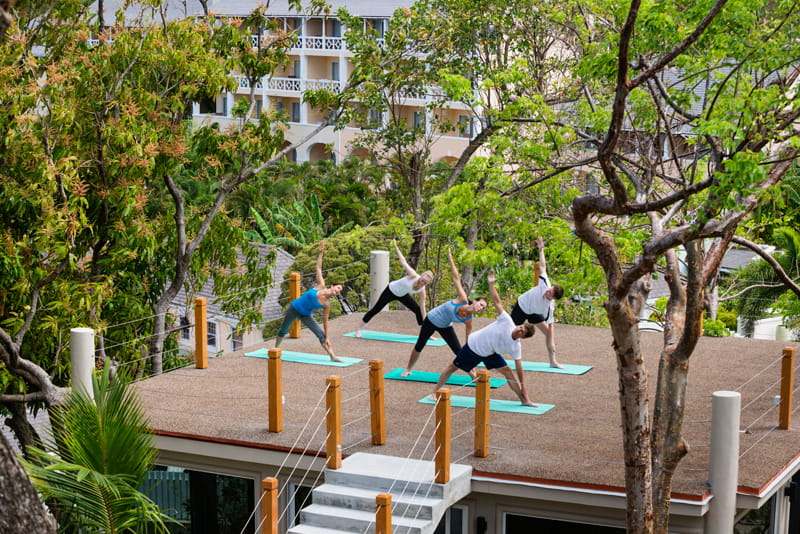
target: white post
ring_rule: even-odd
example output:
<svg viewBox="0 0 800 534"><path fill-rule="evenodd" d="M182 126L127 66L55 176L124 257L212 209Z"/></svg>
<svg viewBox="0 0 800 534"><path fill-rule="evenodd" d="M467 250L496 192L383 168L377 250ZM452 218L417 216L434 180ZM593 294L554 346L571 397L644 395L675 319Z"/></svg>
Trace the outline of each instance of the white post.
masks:
<svg viewBox="0 0 800 534"><path fill-rule="evenodd" d="M380 295L387 286L389 282L389 251L370 251L370 282L369 307L372 308L377 301Z"/></svg>
<svg viewBox="0 0 800 534"><path fill-rule="evenodd" d="M705 532L709 534L729 534L733 532L736 509L736 496L738 481L740 412L741 400L741 393L730 391L716 391L712 397L712 425L710 467L710 479L712 495L705 521L706 528Z"/></svg>
<svg viewBox="0 0 800 534"><path fill-rule="evenodd" d="M95 351L94 340L94 330L89 328L73 328L71 331L71 348L72 388L77 389L82 388L88 395L93 399L92 374L94 367L94 355Z"/></svg>

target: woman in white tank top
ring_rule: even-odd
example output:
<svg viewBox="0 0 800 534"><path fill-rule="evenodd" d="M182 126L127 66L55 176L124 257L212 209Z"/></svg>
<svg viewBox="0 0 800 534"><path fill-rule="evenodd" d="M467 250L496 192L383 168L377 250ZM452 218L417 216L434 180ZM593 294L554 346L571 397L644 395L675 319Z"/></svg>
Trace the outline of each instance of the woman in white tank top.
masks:
<svg viewBox="0 0 800 534"><path fill-rule="evenodd" d="M406 272L406 276L391 282L383 291L375 304L364 316L356 331L356 337L361 337L361 331L371 319L389 303L393 301L399 301L415 314L418 325L422 324L426 314L425 307L426 293L425 287L432 281L433 273L428 270L419 275L406 261L394 239L393 244L400 262ZM420 303L419 306L410 295L419 294Z"/></svg>

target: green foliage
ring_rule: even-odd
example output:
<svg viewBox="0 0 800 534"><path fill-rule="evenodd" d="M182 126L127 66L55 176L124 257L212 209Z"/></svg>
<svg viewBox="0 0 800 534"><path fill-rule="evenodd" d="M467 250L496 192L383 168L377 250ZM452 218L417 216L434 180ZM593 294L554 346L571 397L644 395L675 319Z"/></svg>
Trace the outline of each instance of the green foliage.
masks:
<svg viewBox="0 0 800 534"><path fill-rule="evenodd" d="M743 333L748 336L752 335L755 321L762 318L774 315L784 315L787 326L793 327L800 319L800 298L789 290L778 277L773 268L765 260L759 259L748 264L736 273L726 291L731 294L737 294L744 290L733 302L733 307L742 320ZM772 240L777 247L774 257L790 278L797 280L800 276L798 265L798 252L800 252L800 232L793 228L781 227L773 232Z"/></svg>
<svg viewBox="0 0 800 534"><path fill-rule="evenodd" d="M33 448L33 461L24 461L24 465L35 486L44 499L50 499L58 504L61 529L75 528L81 530L113 533L170 532L164 522L170 519L147 497L138 490L156 461L157 450L153 446L153 437L148 431L143 409L133 390L120 381L110 379L107 372L93 377L93 398L86 391L78 389L71 392L64 404L52 412L52 421L56 434L48 441L45 449Z"/></svg>
<svg viewBox="0 0 800 534"><path fill-rule="evenodd" d="M721 320L712 320L706 319L703 323L703 335L707 336L716 337L726 337L732 335L731 331L727 328L726 324Z"/></svg>

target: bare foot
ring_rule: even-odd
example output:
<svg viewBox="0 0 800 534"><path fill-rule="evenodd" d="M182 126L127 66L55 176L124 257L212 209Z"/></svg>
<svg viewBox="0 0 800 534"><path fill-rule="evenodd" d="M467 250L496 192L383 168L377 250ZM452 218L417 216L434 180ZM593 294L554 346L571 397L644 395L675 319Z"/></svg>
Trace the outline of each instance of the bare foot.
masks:
<svg viewBox="0 0 800 534"><path fill-rule="evenodd" d="M435 393L429 396L429 400L435 402L437 401L437 398Z"/></svg>
<svg viewBox="0 0 800 534"><path fill-rule="evenodd" d="M331 361L339 362L340 363L344 363L344 360L334 355L329 355Z"/></svg>
<svg viewBox="0 0 800 534"><path fill-rule="evenodd" d="M538 407L538 404L534 403L529 400L525 400L527 401L522 401L521 404L525 406L536 407Z"/></svg>
<svg viewBox="0 0 800 534"><path fill-rule="evenodd" d="M564 369L563 365L554 360L550 362L550 367L553 368Z"/></svg>
<svg viewBox="0 0 800 534"><path fill-rule="evenodd" d="M401 372L401 377L406 377L410 375L412 371L410 370L412 369L406 369L402 374Z"/></svg>
<svg viewBox="0 0 800 534"><path fill-rule="evenodd" d="M355 337L357 338L362 338L361 329L357 329L355 332Z"/></svg>

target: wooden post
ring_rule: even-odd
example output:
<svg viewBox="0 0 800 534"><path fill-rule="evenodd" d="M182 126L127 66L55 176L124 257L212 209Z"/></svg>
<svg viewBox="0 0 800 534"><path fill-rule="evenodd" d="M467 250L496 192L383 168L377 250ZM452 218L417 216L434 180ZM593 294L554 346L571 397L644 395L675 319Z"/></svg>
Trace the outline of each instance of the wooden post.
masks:
<svg viewBox="0 0 800 534"><path fill-rule="evenodd" d="M477 372L478 380L476 386L475 428L474 453L475 457L487 457L489 453L490 417L490 372L486 369L479 369Z"/></svg>
<svg viewBox="0 0 800 534"><path fill-rule="evenodd" d="M540 262L536 261L534 265L535 271L534 287L538 285L541 272Z"/></svg>
<svg viewBox="0 0 800 534"><path fill-rule="evenodd" d="M384 445L386 441L385 409L384 390L384 379L382 371L383 363L381 360L371 360L369 363L370 369L369 373L370 393L370 405L371 423L372 445Z"/></svg>
<svg viewBox="0 0 800 534"><path fill-rule="evenodd" d="M435 442L435 483L444 484L449 482L450 470L451 407L451 391L445 387L436 391L436 419Z"/></svg>
<svg viewBox="0 0 800 534"><path fill-rule="evenodd" d="M300 274L296 272L291 272L289 279L289 296L290 302L300 297L301 295L301 286L300 282L301 278ZM289 334L289 338L300 338L301 324L299 320L295 320L290 327Z"/></svg>
<svg viewBox="0 0 800 534"><path fill-rule="evenodd" d="M208 366L207 320L207 312L206 299L202 297L196 297L195 300L195 356L196 368L205 370Z"/></svg>
<svg viewBox="0 0 800 534"><path fill-rule="evenodd" d="M376 496L376 508L375 531L376 534L391 534L392 530L392 526L391 522L392 516L392 496L388 493L381 493Z"/></svg>
<svg viewBox="0 0 800 534"><path fill-rule="evenodd" d="M340 377L336 376L329 376L326 380L326 424L327 436L326 445L327 457L326 466L331 469L340 469L342 464L341 441L342 430L341 427L341 398Z"/></svg>
<svg viewBox="0 0 800 534"><path fill-rule="evenodd" d="M779 429L789 430L791 426L793 385L794 353L794 348L787 347L783 349L783 353L781 377L781 392L779 414Z"/></svg>
<svg viewBox="0 0 800 534"><path fill-rule="evenodd" d="M261 534L279 534L278 527L279 510L278 507L278 482L276 478L268 477L262 479L262 487L263 497L261 503L262 521Z"/></svg>
<svg viewBox="0 0 800 534"><path fill-rule="evenodd" d="M268 389L267 393L268 403L268 430L271 432L281 432L283 419L282 366L282 362L281 358L282 350L278 348L272 348L268 350L268 368L267 385Z"/></svg>

